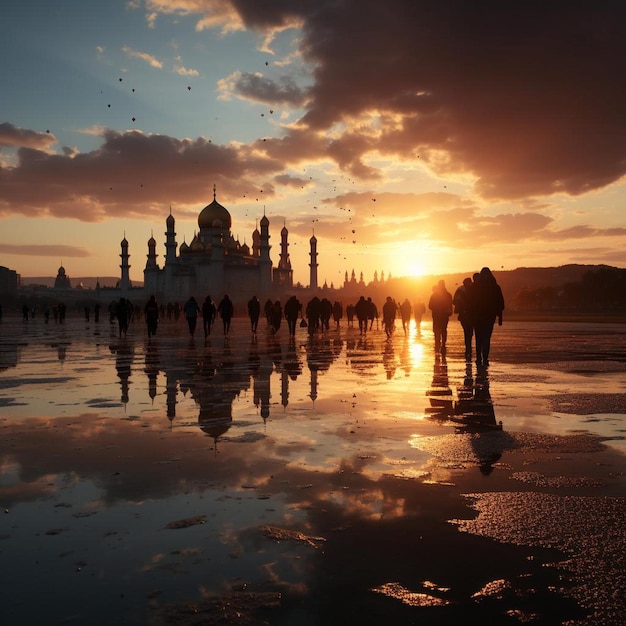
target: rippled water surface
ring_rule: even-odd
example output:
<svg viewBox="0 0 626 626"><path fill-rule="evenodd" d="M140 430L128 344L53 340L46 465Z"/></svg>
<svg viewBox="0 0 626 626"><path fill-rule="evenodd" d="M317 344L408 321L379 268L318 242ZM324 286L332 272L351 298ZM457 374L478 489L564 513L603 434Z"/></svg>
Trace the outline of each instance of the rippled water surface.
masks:
<svg viewBox="0 0 626 626"><path fill-rule="evenodd" d="M206 342L199 331L191 341L183 323L163 322L151 343L139 322L121 340L114 325L69 318L64 325L6 318L0 325L0 550L3 624L227 624L457 623L461 619L486 619L498 624L625 624L626 328L614 324L509 323L495 329L489 370L464 363L461 328L452 320L446 358L435 356L429 322L405 335L398 328L390 341L376 326L364 337L345 325L310 338L302 328L291 342L284 327L275 336L264 328L253 338L244 319L235 319L229 337L216 326Z"/></svg>

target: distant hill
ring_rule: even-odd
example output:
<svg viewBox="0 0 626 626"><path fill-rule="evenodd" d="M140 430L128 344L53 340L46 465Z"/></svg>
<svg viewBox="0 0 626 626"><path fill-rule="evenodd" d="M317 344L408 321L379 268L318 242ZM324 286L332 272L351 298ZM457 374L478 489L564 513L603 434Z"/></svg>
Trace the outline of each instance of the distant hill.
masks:
<svg viewBox="0 0 626 626"><path fill-rule="evenodd" d="M587 272L595 272L603 268L618 269L605 265L588 265L571 264L563 266L542 268L523 267L512 270L499 270L491 268L502 289L505 301L510 303L518 292L523 289L533 290L548 287L560 287L568 283L580 282ZM398 300L408 297L411 302L420 297L426 303L430 295L432 286L442 278L445 282L447 288L452 294L462 282L464 278L472 276L472 270L464 273L444 274L419 277L395 277L383 286L376 288L378 299L388 295Z"/></svg>

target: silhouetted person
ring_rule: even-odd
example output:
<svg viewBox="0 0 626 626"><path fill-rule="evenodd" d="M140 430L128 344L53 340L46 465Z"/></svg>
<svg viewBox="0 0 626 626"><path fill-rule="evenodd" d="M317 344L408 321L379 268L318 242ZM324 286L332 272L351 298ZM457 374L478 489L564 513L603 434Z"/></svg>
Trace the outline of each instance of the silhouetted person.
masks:
<svg viewBox="0 0 626 626"><path fill-rule="evenodd" d="M234 307L232 302L227 294L226 294L220 302L217 309L220 316L223 322L223 330L225 336L229 333L231 322L234 312Z"/></svg>
<svg viewBox="0 0 626 626"><path fill-rule="evenodd" d="M374 319L377 323L377 330L378 328L378 310L375 303L372 301L371 297L367 297L367 303L368 307L367 318L369 322L369 327L371 331L373 327Z"/></svg>
<svg viewBox="0 0 626 626"><path fill-rule="evenodd" d="M383 325L386 334L389 339L394 331L395 321L397 309L397 305L395 301L388 295L383 306Z"/></svg>
<svg viewBox="0 0 626 626"><path fill-rule="evenodd" d="M288 324L289 334L291 337L295 336L295 333L298 316L300 315L302 306L296 296L291 296L285 304L284 309L284 314Z"/></svg>
<svg viewBox="0 0 626 626"><path fill-rule="evenodd" d="M364 297L365 296L361 296L355 306L355 313L358 321L360 333L365 334L367 333L368 319L368 313L369 309L368 304Z"/></svg>
<svg viewBox="0 0 626 626"><path fill-rule="evenodd" d="M260 314L261 308L260 301L255 294L247 303L248 315L250 320L251 326L251 332L256 334L257 330Z"/></svg>
<svg viewBox="0 0 626 626"><path fill-rule="evenodd" d="M432 313L434 340L435 338L435 352L445 355L447 338L447 328L450 317L452 313L452 295L446 290L444 281L440 280L438 284L433 287L433 291L429 301L429 308Z"/></svg>
<svg viewBox="0 0 626 626"><path fill-rule="evenodd" d="M421 334L421 326L422 318L426 310L425 304L421 301L417 301L413 307L413 311L416 327L418 334Z"/></svg>
<svg viewBox="0 0 626 626"><path fill-rule="evenodd" d="M119 337L121 338L123 333L124 337L126 337L129 324L129 307L126 299L121 296L115 308L115 316L118 321L118 327ZM59 319L61 323L63 318L61 305L59 305Z"/></svg>
<svg viewBox="0 0 626 626"><path fill-rule="evenodd" d="M354 318L355 314L354 305L350 304L346 306L346 312L348 327L353 327Z"/></svg>
<svg viewBox="0 0 626 626"><path fill-rule="evenodd" d="M203 303L202 307L203 329L205 338L209 336L213 326L217 312L216 307L210 296L211 295L207 295Z"/></svg>
<svg viewBox="0 0 626 626"><path fill-rule="evenodd" d="M85 321L89 322L90 318L90 308L89 306L85 306L84 309Z"/></svg>
<svg viewBox="0 0 626 626"><path fill-rule="evenodd" d="M401 304L399 308L400 310L402 325L405 336L408 332L412 309L411 305L408 299L405 299Z"/></svg>
<svg viewBox="0 0 626 626"><path fill-rule="evenodd" d="M197 318L201 311L194 297L192 295L184 305L183 310L185 318L187 322L190 335L193 337L195 333L197 322Z"/></svg>
<svg viewBox="0 0 626 626"><path fill-rule="evenodd" d="M99 322L100 306L99 302L94 305L94 320L97 324Z"/></svg>
<svg viewBox="0 0 626 626"><path fill-rule="evenodd" d="M332 303L326 298L322 298L320 302L320 317L321 325L323 330L329 330L329 325L332 314Z"/></svg>
<svg viewBox="0 0 626 626"><path fill-rule="evenodd" d="M22 311L23 321L28 321L29 319L29 308L27 304L24 304L22 307Z"/></svg>
<svg viewBox="0 0 626 626"><path fill-rule="evenodd" d="M339 301L334 301L333 305L332 314L333 320L335 324L336 328L339 328L340 322L343 316L343 307Z"/></svg>
<svg viewBox="0 0 626 626"><path fill-rule="evenodd" d="M273 302L268 298L265 303L264 306L264 314L266 318L267 324L269 326L271 326L271 319L273 308Z"/></svg>
<svg viewBox="0 0 626 626"><path fill-rule="evenodd" d="M472 355L472 341L474 332L473 307L472 299L474 290L474 285L470 277L463 279L463 284L456 289L453 299L454 312L458 315L458 319L463 329L464 334L465 354L466 361L471 361Z"/></svg>
<svg viewBox="0 0 626 626"><path fill-rule="evenodd" d="M504 299L501 289L491 271L488 267L484 267L474 286L473 315L475 327L476 341L476 363L485 367L489 366L490 341L496 319L501 326L504 307Z"/></svg>
<svg viewBox="0 0 626 626"><path fill-rule="evenodd" d="M149 340L152 336L156 335L159 317L159 309L154 294L149 299L144 308L144 316L147 328L148 336Z"/></svg>
<svg viewBox="0 0 626 626"><path fill-rule="evenodd" d="M282 320L283 314L282 306L279 300L276 300L273 305L271 317L271 327L273 332L277 332L280 328Z"/></svg>
<svg viewBox="0 0 626 626"><path fill-rule="evenodd" d="M319 326L320 314L320 299L315 295L307 304L305 312L308 322L308 331L310 335L314 333L318 328Z"/></svg>

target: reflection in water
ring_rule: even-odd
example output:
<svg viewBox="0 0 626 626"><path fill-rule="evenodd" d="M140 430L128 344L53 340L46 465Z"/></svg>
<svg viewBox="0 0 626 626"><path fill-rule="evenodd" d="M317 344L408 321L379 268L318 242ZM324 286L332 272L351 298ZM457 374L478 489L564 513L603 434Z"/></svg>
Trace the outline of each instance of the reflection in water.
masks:
<svg viewBox="0 0 626 626"><path fill-rule="evenodd" d="M426 394L430 402L430 406L425 411L427 416L438 419L451 419L454 413L454 402L448 376L448 367L446 357L436 353L434 363L431 387L427 390Z"/></svg>

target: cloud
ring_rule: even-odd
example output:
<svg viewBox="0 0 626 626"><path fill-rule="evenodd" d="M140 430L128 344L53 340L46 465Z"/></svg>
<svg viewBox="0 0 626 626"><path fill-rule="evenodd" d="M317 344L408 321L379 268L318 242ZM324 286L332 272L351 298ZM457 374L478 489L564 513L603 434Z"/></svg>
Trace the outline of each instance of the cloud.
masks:
<svg viewBox="0 0 626 626"><path fill-rule="evenodd" d="M147 53L136 51L127 46L123 46L122 50L126 55L133 58L137 58L146 62L152 67L157 69L161 69L163 67L163 63L153 56Z"/></svg>
<svg viewBox="0 0 626 626"><path fill-rule="evenodd" d="M313 67L314 83L308 91L302 127L314 132L343 129L338 146L350 135L351 159L337 153L338 163L360 176L373 176L372 169L362 166L367 152L405 158L421 157L423 163L440 176L472 175L477 193L488 199L515 199L559 193L579 195L614 183L626 174L626 126L622 121L626 103L626 86L620 78L626 70L625 4L604 1L591 4L576 0L511 5L498 2L484 2L479 9L460 0L436 4L403 0L345 0L341 2L299 0L269 4L242 0L230 4L224 0L152 0L150 9L167 13L200 14L199 25L227 30L245 27L266 34L298 24L302 30L300 52ZM271 95L271 85L253 75L244 75L230 84L234 93L254 99ZM386 122L375 138L363 127L355 132L351 122L368 119L374 113Z"/></svg>
<svg viewBox="0 0 626 626"><path fill-rule="evenodd" d="M18 127L8 122L0 123L0 147L23 147L43 150L47 150L52 144L56 143L56 138L52 133L46 132L44 133Z"/></svg>
<svg viewBox="0 0 626 626"><path fill-rule="evenodd" d="M13 255L34 256L65 258L83 258L91 256L89 251L82 247L67 245L48 245L26 244L14 244L0 243L0 253Z"/></svg>
<svg viewBox="0 0 626 626"><path fill-rule="evenodd" d="M108 130L103 132L103 143L98 149L85 153L76 153L71 149L62 154L50 154L31 148L20 148L17 152L17 165L0 168L0 215L13 215L71 217L85 221L99 221L109 216L148 216L154 208L174 201L178 206L187 204L196 205L209 197L211 184L217 183L222 198L236 197L259 192L258 180L282 172L283 164L244 146L219 146L202 137L195 139L178 139L163 135L146 135L138 131L117 132ZM272 185L263 186L265 197L273 195ZM212 180L207 180L206 171L212 172Z"/></svg>
<svg viewBox="0 0 626 626"><path fill-rule="evenodd" d="M199 71L191 68L187 68L182 64L182 60L180 56L176 57L176 61L172 70L176 73L183 76L191 76L195 77L199 76Z"/></svg>
<svg viewBox="0 0 626 626"><path fill-rule="evenodd" d="M259 73L244 73L237 71L229 76L218 81L218 91L222 100L228 100L234 96L246 100L268 104L284 104L296 107L302 106L306 101L306 92L296 84L294 80L289 77L283 77L278 80L272 80Z"/></svg>

